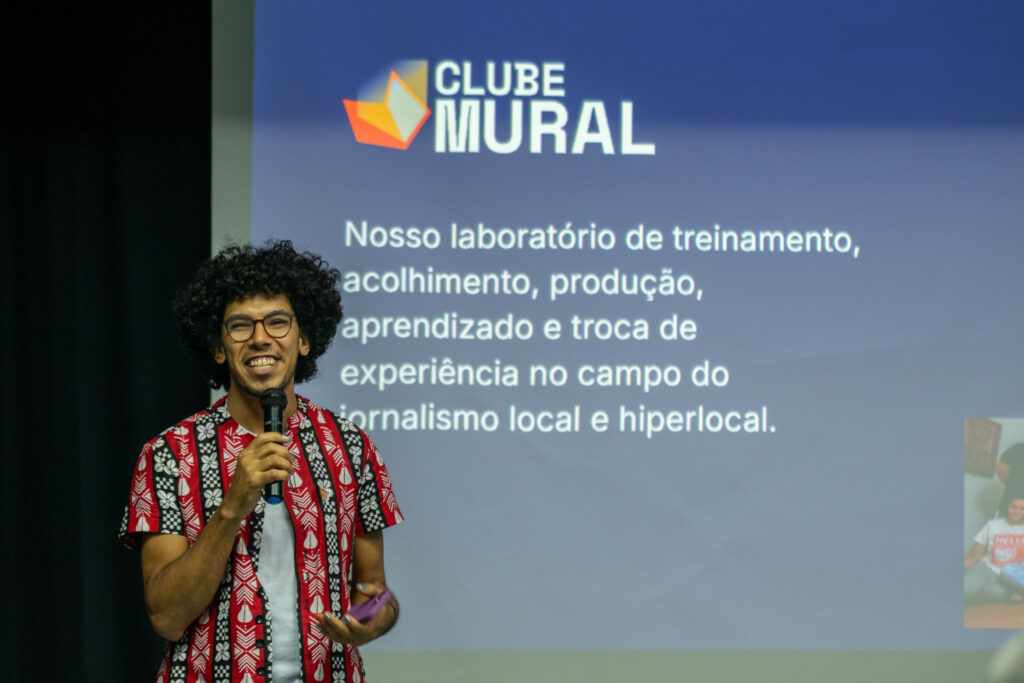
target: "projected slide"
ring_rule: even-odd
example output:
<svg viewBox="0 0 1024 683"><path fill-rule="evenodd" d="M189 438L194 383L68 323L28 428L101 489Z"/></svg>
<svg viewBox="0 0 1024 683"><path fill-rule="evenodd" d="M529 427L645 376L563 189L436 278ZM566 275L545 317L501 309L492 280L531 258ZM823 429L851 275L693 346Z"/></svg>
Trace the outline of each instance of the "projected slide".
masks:
<svg viewBox="0 0 1024 683"><path fill-rule="evenodd" d="M1019 86L1021 8L1013 3L866 3L526 2L256 4L252 160L252 240L287 237L341 269L345 317L317 378L297 390L365 427L386 457L407 522L386 533L388 576L403 604L402 623L376 647L386 650L962 650L992 648L1007 632L967 627L961 563L986 521L999 516L998 456L1024 437L1011 420L1024 417L1020 259L1024 251L1024 97ZM963 466L965 429L987 429L988 449ZM1024 605L986 606L1009 626L1024 626Z"/></svg>

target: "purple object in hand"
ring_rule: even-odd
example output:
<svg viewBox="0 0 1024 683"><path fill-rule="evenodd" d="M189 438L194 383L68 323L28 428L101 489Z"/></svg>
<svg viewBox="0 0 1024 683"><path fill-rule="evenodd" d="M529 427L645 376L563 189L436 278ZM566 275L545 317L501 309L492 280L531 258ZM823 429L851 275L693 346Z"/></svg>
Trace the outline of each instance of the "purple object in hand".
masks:
<svg viewBox="0 0 1024 683"><path fill-rule="evenodd" d="M352 607L347 614L361 623L364 623L371 619L391 598L392 594L389 589L385 589L382 593L376 595L367 600Z"/></svg>

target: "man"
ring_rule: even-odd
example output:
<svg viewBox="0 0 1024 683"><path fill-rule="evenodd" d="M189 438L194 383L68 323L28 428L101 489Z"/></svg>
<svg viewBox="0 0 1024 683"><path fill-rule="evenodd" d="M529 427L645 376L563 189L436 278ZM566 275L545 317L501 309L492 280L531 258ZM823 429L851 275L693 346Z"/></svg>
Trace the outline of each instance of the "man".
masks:
<svg viewBox="0 0 1024 683"><path fill-rule="evenodd" d="M386 590L381 530L402 520L384 464L370 438L356 426L294 393L294 384L316 374L316 360L330 344L342 315L337 272L316 255L296 253L289 241L259 247L229 247L203 265L175 304L182 336L214 387L226 386L229 393L210 408L185 419L145 445L137 463L120 537L127 546L140 549L146 607L155 630L169 640L157 681L362 681L362 663L356 647L386 633L398 618L398 603L393 597L364 624L347 614L351 607ZM284 433L264 432L261 396L266 389L282 389L287 397ZM260 497L265 484L284 481L283 503L270 505Z"/></svg>

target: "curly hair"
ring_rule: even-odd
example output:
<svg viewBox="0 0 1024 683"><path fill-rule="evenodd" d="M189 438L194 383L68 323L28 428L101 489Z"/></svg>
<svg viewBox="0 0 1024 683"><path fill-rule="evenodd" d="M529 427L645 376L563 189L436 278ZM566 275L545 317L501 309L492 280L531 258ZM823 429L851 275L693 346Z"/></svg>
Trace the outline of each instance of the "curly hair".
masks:
<svg viewBox="0 0 1024 683"><path fill-rule="evenodd" d="M265 246L233 245L225 248L200 266L193 279L175 298L173 305L182 338L190 354L210 380L213 388L230 386L230 373L226 365L216 363L211 352L221 344L221 332L225 307L232 301L256 294L288 296L301 331L310 343L310 354L298 357L294 381L301 382L314 377L317 371L316 361L330 345L342 316L341 295L337 287L341 274L319 256L308 252L297 253L289 240L267 241Z"/></svg>

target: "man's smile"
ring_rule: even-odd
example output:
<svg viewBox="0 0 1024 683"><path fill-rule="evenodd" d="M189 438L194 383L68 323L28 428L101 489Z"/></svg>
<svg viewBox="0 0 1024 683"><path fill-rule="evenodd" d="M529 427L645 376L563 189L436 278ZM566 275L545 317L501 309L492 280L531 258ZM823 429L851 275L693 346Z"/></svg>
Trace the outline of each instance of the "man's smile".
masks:
<svg viewBox="0 0 1024 683"><path fill-rule="evenodd" d="M246 365L256 374L261 375L269 374L273 372L277 364L278 360L275 356L260 355L251 358L246 361Z"/></svg>

